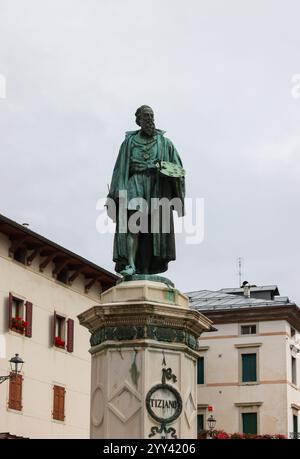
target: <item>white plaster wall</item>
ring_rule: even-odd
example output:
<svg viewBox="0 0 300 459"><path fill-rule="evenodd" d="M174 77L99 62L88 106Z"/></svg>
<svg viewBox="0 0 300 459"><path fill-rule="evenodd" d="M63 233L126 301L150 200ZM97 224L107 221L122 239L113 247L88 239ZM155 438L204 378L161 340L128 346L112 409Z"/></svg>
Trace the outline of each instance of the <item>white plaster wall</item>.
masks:
<svg viewBox="0 0 300 459"><path fill-rule="evenodd" d="M198 385L198 405L204 405L208 404L214 406L214 415L217 420L216 428L231 432L240 431L240 408L234 404L239 403L251 403L262 402L262 405L258 408L260 428L260 433L280 433L288 435L292 430L292 419L291 402L300 405L300 396L299 387L291 387L290 340L290 326L286 320L254 322L258 326L256 335L239 335L239 324L235 323L229 324L216 324L217 332L203 334L200 339L200 345L209 348L199 353L205 357L205 385ZM261 344L258 348L259 356L259 384L249 385L241 385L239 381L239 350L236 345ZM300 381L299 364L298 366L298 385ZM252 348L248 348L250 353Z"/></svg>
<svg viewBox="0 0 300 459"><path fill-rule="evenodd" d="M83 280L77 279L70 288L52 278L52 265L40 274L36 261L29 268L7 257L9 243L8 239L0 233L0 328L2 351L0 362L0 375L7 374L9 370L8 359L18 352L25 362L23 374L23 409L21 413L7 409L9 382L4 382L0 387L0 432L9 432L13 434L33 438L89 438L90 375L89 332L83 327L78 324L77 315L92 306L99 302L99 297L91 290L89 294L84 294L84 287ZM33 303L33 313L32 338L27 338L7 329L7 303L9 292L13 292L17 295L25 298ZM52 320L54 309L74 320L74 352L70 353L52 346ZM64 422L52 420L53 384L58 384L66 387L66 418Z"/></svg>

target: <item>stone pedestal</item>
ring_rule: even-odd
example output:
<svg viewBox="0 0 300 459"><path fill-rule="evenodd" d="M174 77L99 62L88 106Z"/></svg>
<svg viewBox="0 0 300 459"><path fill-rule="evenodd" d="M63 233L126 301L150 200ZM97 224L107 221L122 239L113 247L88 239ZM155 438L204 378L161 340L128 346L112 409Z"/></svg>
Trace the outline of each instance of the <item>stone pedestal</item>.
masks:
<svg viewBox="0 0 300 459"><path fill-rule="evenodd" d="M91 336L92 373L91 378L91 419L90 432L91 438L121 439L152 438L196 438L197 390L196 382L198 338L203 331L209 331L212 327L211 321L197 311L189 309L188 298L177 290L158 282L140 280L121 283L102 294L100 305L91 308L78 316L81 324L89 329Z"/></svg>

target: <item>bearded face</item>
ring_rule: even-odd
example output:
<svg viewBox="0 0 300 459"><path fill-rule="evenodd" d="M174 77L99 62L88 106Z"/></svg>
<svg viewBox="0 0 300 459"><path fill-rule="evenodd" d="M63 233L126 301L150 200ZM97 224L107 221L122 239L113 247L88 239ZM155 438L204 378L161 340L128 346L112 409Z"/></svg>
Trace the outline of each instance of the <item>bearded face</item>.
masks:
<svg viewBox="0 0 300 459"><path fill-rule="evenodd" d="M154 115L153 111L149 109L150 110L145 110L140 114L139 119L139 124L141 128L143 134L149 137L151 137L154 135L155 131Z"/></svg>

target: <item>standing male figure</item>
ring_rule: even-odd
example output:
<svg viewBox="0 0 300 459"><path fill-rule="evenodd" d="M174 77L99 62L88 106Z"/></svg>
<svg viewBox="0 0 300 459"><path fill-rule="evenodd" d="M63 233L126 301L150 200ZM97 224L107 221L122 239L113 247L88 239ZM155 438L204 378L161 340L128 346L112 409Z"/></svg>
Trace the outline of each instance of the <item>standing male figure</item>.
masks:
<svg viewBox="0 0 300 459"><path fill-rule="evenodd" d="M153 199L160 200L164 198L170 201L177 197L181 203L181 209L177 210L180 216L183 216L185 189L184 176L177 176L171 172L169 176L162 173L161 164L168 165L176 165L180 170L182 165L181 160L174 146L170 140L164 137L165 132L155 128L153 109L146 105L142 105L135 113L137 125L142 129L128 132L120 148L119 154L115 165L108 197L112 199L116 206L116 230L114 241L113 259L116 264L116 271L126 277L136 274L156 274L168 270L168 262L176 259L173 214L172 209L167 216L169 225L168 231L164 231L161 219L154 232L151 224L152 210L151 204ZM137 212L146 214L149 221L147 231L132 232L129 224L126 232L122 232L118 210L121 193L127 192L126 221L130 221L131 216ZM140 205L141 197L146 204L144 207Z"/></svg>

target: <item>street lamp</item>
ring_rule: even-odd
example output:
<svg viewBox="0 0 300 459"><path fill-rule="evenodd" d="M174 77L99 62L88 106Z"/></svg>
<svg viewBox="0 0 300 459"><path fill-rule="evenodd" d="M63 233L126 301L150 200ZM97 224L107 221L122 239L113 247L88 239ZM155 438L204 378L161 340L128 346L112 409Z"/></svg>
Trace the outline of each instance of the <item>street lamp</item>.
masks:
<svg viewBox="0 0 300 459"><path fill-rule="evenodd" d="M209 418L208 417L207 422L209 429L209 433L211 439L212 437L212 433L215 427L216 423L216 419L214 418L212 414L211 414Z"/></svg>
<svg viewBox="0 0 300 459"><path fill-rule="evenodd" d="M18 355L20 354L14 354L16 355L9 360L11 369L11 374L6 376L0 376L0 383L2 383L8 379L14 377L21 372L24 362L22 358Z"/></svg>

